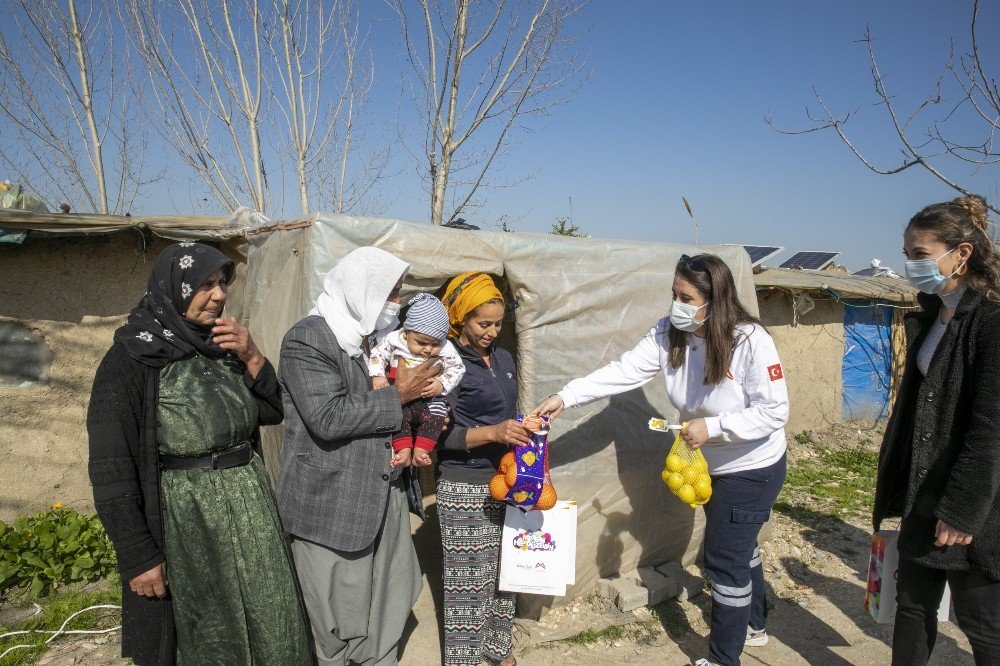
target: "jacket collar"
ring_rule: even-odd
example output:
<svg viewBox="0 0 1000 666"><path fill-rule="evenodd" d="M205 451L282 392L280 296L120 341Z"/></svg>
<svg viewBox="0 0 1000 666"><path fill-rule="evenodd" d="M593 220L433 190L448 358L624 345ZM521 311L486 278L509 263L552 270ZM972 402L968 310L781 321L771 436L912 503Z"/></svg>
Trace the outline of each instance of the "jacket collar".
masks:
<svg viewBox="0 0 1000 666"><path fill-rule="evenodd" d="M472 362L487 368L486 363L481 355L470 345L463 345L457 337L450 340L455 347L463 361L468 362ZM495 343L488 348L488 355L492 357L495 347Z"/></svg>

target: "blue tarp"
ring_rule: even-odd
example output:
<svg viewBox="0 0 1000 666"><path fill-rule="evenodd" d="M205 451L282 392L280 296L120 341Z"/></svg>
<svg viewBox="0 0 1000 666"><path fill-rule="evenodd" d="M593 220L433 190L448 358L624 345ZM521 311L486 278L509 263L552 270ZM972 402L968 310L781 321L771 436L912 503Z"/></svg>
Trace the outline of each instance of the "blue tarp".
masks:
<svg viewBox="0 0 1000 666"><path fill-rule="evenodd" d="M844 420L885 419L888 413L891 381L893 312L891 307L873 307L876 302L868 300L846 300L844 317L845 349L842 370L843 396L842 416Z"/></svg>

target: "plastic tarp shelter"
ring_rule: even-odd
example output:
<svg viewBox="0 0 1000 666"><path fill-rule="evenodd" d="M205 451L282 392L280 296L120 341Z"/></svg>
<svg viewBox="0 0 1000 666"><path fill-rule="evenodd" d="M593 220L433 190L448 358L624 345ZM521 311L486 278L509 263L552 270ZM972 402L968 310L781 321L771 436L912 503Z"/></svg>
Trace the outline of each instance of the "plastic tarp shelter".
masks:
<svg viewBox="0 0 1000 666"><path fill-rule="evenodd" d="M877 307L870 301L851 299L844 302L844 338L845 350L842 369L843 398L842 415L845 421L868 419L879 420L887 418L890 404L893 347L892 342L893 312L891 308Z"/></svg>
<svg viewBox="0 0 1000 666"><path fill-rule="evenodd" d="M40 213L48 213L48 209L42 199L28 192L18 183L5 182L0 183L0 208L4 209L21 210ZM12 231L0 227L0 243L8 243L19 244L24 242L28 235L27 231Z"/></svg>
<svg viewBox="0 0 1000 666"><path fill-rule="evenodd" d="M528 410L572 379L584 375L630 350L668 309L674 268L682 253L715 252L732 268L742 303L753 313L758 312L749 257L742 248L729 246L698 247L660 243L571 238L542 234L457 230L385 219L317 214L305 228L246 234L245 263L231 296L231 304L251 330L266 356L277 362L282 335L313 306L326 272L351 250L369 244L385 249L412 265L404 286L403 301L419 290L434 291L458 273L475 270L501 277L515 305L508 328L514 333L505 346L515 346L521 411ZM658 376L642 388L563 413L552 427L552 473L559 498L578 501L577 582L566 599L593 590L598 578L669 560L694 561L701 544L704 517L673 497L659 478L672 439L667 435L648 430L650 416L677 418L666 397L662 380ZM522 607L542 608L551 598L522 599ZM280 435L272 431L265 435L271 444Z"/></svg>

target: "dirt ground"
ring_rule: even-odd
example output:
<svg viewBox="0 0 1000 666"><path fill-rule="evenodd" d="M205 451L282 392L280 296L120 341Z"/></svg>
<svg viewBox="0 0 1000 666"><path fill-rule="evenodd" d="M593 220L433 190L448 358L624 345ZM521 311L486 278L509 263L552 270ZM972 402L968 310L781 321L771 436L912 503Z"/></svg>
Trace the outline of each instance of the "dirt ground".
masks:
<svg viewBox="0 0 1000 666"><path fill-rule="evenodd" d="M798 511L792 516L775 511L769 537L762 547L770 606L768 629L771 639L767 646L745 650L743 664L790 665L796 664L859 665L889 663L892 626L875 624L862 607L870 537L868 521L864 516L837 518L820 512ZM525 666L533 665L614 663L684 665L706 656L710 597L703 593L684 601L670 601L656 608L623 613L601 598L586 597L550 612L538 621L518 619L515 634L518 662ZM425 588L415 607L402 645L400 663L406 666L440 663L440 559L436 516L432 514L426 524L414 520L414 535L425 573ZM52 665L128 663L117 658L118 637L67 641L50 650L39 663ZM973 665L969 644L953 623L942 623L937 644L930 664ZM827 447L855 447L860 440L875 450L882 434L875 424L839 424L824 430L817 438ZM790 466L816 456L814 450L790 438ZM688 570L700 576L697 565Z"/></svg>

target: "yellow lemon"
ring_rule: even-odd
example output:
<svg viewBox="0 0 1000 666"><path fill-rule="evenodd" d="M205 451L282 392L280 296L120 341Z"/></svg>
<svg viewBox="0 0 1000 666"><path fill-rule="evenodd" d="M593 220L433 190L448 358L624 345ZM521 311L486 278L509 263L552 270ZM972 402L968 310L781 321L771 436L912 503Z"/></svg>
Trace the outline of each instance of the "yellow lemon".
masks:
<svg viewBox="0 0 1000 666"><path fill-rule="evenodd" d="M697 457L692 461L691 466L697 469L702 472L706 472L706 474L708 470L707 461L702 457Z"/></svg>
<svg viewBox="0 0 1000 666"><path fill-rule="evenodd" d="M697 496L695 489L691 485L685 484L680 487L676 492L676 495L684 502L690 504L696 502Z"/></svg>
<svg viewBox="0 0 1000 666"><path fill-rule="evenodd" d="M685 482L683 475L677 472L670 472L666 470L660 475L663 481L671 491L676 492Z"/></svg>
<svg viewBox="0 0 1000 666"><path fill-rule="evenodd" d="M668 470L672 472L679 472L684 469L687 465L686 461L677 454L671 454L667 456L665 463Z"/></svg>
<svg viewBox="0 0 1000 666"><path fill-rule="evenodd" d="M695 492L698 499L703 500L708 500L711 496L712 492L711 479L706 475L704 475L698 479L693 486Z"/></svg>
<svg viewBox="0 0 1000 666"><path fill-rule="evenodd" d="M687 484L692 485L696 482L701 474L696 468L692 467L685 467L681 473L683 475L684 479Z"/></svg>

